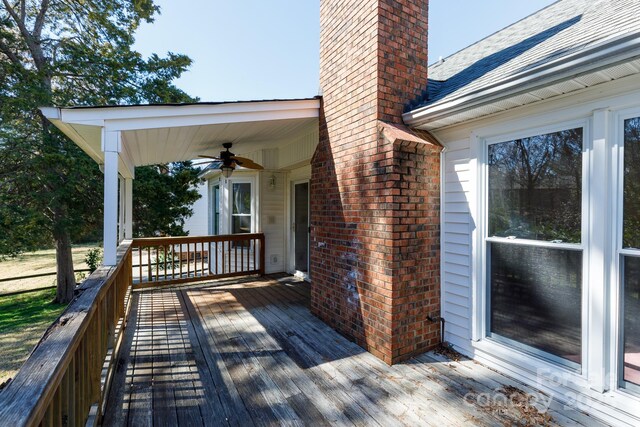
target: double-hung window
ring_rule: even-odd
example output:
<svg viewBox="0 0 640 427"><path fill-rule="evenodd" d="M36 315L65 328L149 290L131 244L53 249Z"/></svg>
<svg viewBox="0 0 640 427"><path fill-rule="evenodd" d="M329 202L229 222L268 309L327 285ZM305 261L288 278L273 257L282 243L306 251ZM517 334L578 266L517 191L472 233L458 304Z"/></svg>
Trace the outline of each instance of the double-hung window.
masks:
<svg viewBox="0 0 640 427"><path fill-rule="evenodd" d="M252 205L252 183L236 182L232 182L231 187L231 230L232 234L243 233L251 233L252 231L253 218Z"/></svg>
<svg viewBox="0 0 640 427"><path fill-rule="evenodd" d="M624 387L640 391L640 116L624 120L622 174L622 220L619 226L618 252L621 266L620 275L621 296L620 300L621 338L621 379Z"/></svg>
<svg viewBox="0 0 640 427"><path fill-rule="evenodd" d="M582 232L583 226L583 151L584 127L573 127L523 138L502 140L489 143L486 148L487 190L486 256L487 286L487 336L511 346L578 370L582 362L582 306L584 249Z"/></svg>

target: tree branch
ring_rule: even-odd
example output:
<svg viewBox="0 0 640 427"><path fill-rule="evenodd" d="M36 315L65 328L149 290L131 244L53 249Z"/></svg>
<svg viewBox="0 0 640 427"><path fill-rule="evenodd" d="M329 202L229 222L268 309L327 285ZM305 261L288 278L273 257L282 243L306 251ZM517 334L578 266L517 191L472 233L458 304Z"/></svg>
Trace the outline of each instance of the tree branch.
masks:
<svg viewBox="0 0 640 427"><path fill-rule="evenodd" d="M34 27L34 36L38 39L40 39L45 20L46 12L48 11L50 0L42 0L40 10L37 15Z"/></svg>
<svg viewBox="0 0 640 427"><path fill-rule="evenodd" d="M16 12L14 8L10 5L8 0L2 0L8 12L17 25L31 53L36 67L39 71L43 71L45 59L41 48L26 27L24 22Z"/></svg>
<svg viewBox="0 0 640 427"><path fill-rule="evenodd" d="M23 68L23 64L21 62L19 57L10 49L8 45L3 42L5 41L0 40L0 52L1 52L7 56L10 61L16 65L18 65Z"/></svg>

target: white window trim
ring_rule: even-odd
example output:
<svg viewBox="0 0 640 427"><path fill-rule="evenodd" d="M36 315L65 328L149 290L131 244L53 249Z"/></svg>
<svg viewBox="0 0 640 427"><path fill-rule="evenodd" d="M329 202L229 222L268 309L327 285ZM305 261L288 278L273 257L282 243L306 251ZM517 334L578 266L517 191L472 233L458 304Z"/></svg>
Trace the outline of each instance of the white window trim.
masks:
<svg viewBox="0 0 640 427"><path fill-rule="evenodd" d="M619 327L622 314L620 310L621 284L619 279L622 208L621 190L623 122L626 118L640 117L640 107L625 109L602 108L591 111L592 116L550 124L557 119L552 113L531 119L532 126L524 130L523 122L519 120L503 125L477 129L470 134L470 173L476 183L469 199L472 221L470 226L472 266L471 285L472 300L471 327L473 355L477 360L500 368L548 393L558 401L574 405L580 402L582 410L594 410L617 418L622 410L625 414L635 414L640 400L640 393L623 387L620 378L621 336ZM583 264L588 271L583 272L583 354L583 370L579 373L486 337L486 299L487 295L486 276L485 238L488 207L486 196L486 167L487 141L502 141L556 131L572 127L583 127L583 202L583 238L581 244L586 247L583 257ZM597 256L602 259L601 266L594 270L593 231L594 225L605 236L604 241L611 243ZM599 175L602 185L591 188ZM602 286L598 288L593 285L602 276ZM589 176L584 170L588 166Z"/></svg>
<svg viewBox="0 0 640 427"><path fill-rule="evenodd" d="M215 227L214 225L215 213L215 209L213 205L215 198L215 187L218 186L219 188L218 201L218 209L220 212L220 217L218 225L218 231L221 235L222 228L220 223L222 222L222 202L223 188L222 177L217 177L219 178L209 180L209 198L210 202L208 208L208 226L209 234L213 236Z"/></svg>
<svg viewBox="0 0 640 427"><path fill-rule="evenodd" d="M469 331L470 349L460 348L464 353L509 375L545 391L554 397L554 401L569 404L581 403L578 409L602 417L610 423L636 425L640 420L637 409L640 404L640 395L620 387L618 383L620 346L619 331L619 258L617 250L620 203L619 192L620 158L616 147L621 142L622 122L621 116L640 117L640 75L592 88L583 93L560 96L556 101L549 101L446 129L435 133L446 144L469 138L468 157L469 190L466 194L470 212L469 236L470 250L469 293L470 301ZM556 366L483 339L484 324L482 320L485 312L481 290L485 271L479 251L482 246L482 169L479 156L484 138L503 134L524 132L537 127L545 127L566 120L593 119L592 140L596 140L597 125L595 121L608 118L604 159L608 179L605 184L606 197L598 201L598 207L607 211L608 224L605 225L607 258L604 267L604 315L606 319L603 337L599 340L590 339L585 345L595 345L596 341L604 342L601 364L606 365L606 379L603 393L596 390L593 373L597 366L589 366L589 381L582 376L566 373ZM539 383L538 368L562 378L562 383ZM440 179L445 187L444 173ZM443 214L442 222L444 230L445 219ZM598 119L597 111L602 111ZM590 281L598 280L593 276Z"/></svg>
<svg viewBox="0 0 640 427"><path fill-rule="evenodd" d="M471 202L473 222L476 226L472 233L472 260L474 272L472 287L473 298L472 329L474 348L490 353L499 358L533 372L558 370L576 386L583 387L586 383L588 364L588 356L587 352L589 332L588 318L589 282L589 258L590 254L588 238L591 217L588 203L590 178L586 175L589 168L589 155L592 145L591 117L578 119L516 130L508 129L490 134L471 134L471 172L476 176L477 190ZM554 357L532 357L533 352L528 349L520 349L505 345L504 341L491 338L488 329L488 294L487 244L491 241L506 241L517 244L534 244L537 246L581 250L583 254L582 313L582 365L579 371L572 367L552 361ZM580 244L540 242L522 239L516 241L488 236L488 146L492 144L550 133L573 128L583 128L583 137L582 237Z"/></svg>
<svg viewBox="0 0 640 427"><path fill-rule="evenodd" d="M258 219L257 221L258 213L258 187L256 184L256 176L233 176L226 180L226 205L225 210L226 216L227 234L231 234L233 229L232 223L233 219L232 210L232 199L233 184L250 184L251 188L251 233L256 233L258 228Z"/></svg>
<svg viewBox="0 0 640 427"><path fill-rule="evenodd" d="M611 193L615 196L610 210L618 213L611 222L611 235L614 236L610 250L610 279L611 313L617 312L618 316L611 316L610 338L610 357L612 368L609 386L624 395L640 399L640 386L623 380L624 371L622 367L624 358L623 326L624 322L623 298L622 265L621 261L623 256L640 256L640 250L622 249L623 237L624 187L624 120L640 117L640 108L632 108L616 112L613 121L614 125L611 161L612 170L617 171L611 184Z"/></svg>

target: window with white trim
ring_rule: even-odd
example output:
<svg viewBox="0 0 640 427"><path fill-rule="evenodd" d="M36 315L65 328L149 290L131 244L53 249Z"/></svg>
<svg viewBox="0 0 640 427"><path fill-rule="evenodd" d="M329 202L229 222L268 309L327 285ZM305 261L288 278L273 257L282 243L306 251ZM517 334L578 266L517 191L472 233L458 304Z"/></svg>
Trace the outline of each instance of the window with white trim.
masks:
<svg viewBox="0 0 640 427"><path fill-rule="evenodd" d="M621 379L624 386L639 390L640 382L640 116L624 120L622 187L622 220L619 231L621 236L618 248L621 266L620 270L621 298L621 359Z"/></svg>
<svg viewBox="0 0 640 427"><path fill-rule="evenodd" d="M232 182L231 187L231 234L244 233L251 233L253 229L252 192L252 184L248 182Z"/></svg>
<svg viewBox="0 0 640 427"><path fill-rule="evenodd" d="M485 236L487 279L487 336L569 367L579 369L582 362L582 306L584 250L582 234L583 214L583 148L584 128L576 127L522 138L493 142L487 145L487 232Z"/></svg>

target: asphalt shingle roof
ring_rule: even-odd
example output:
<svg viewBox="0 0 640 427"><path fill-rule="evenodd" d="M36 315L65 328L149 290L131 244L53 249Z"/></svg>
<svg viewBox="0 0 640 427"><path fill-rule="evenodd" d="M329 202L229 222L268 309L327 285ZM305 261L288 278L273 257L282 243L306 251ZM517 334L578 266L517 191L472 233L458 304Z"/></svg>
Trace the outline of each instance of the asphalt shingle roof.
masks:
<svg viewBox="0 0 640 427"><path fill-rule="evenodd" d="M429 79L426 92L421 99L409 106L410 110L423 106L446 101L470 94L488 85L498 83L520 73L546 64L554 60L613 38L640 32L640 0L560 0L537 12L493 34L429 67Z"/></svg>

